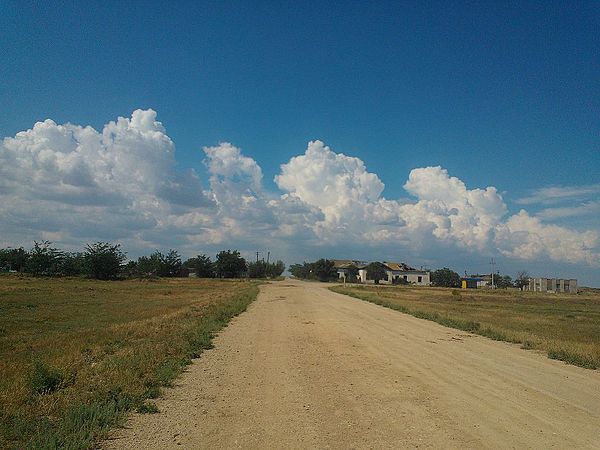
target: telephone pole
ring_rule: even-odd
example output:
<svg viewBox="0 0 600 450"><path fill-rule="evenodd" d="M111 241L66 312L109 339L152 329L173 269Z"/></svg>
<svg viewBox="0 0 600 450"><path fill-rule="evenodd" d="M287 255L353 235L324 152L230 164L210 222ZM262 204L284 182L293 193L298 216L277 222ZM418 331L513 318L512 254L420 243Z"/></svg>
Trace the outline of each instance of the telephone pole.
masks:
<svg viewBox="0 0 600 450"><path fill-rule="evenodd" d="M492 256L490 264L492 269L491 272L491 286L493 290L495 288L494 281L494 272L495 264L496 264L494 259Z"/></svg>
<svg viewBox="0 0 600 450"><path fill-rule="evenodd" d="M258 264L259 260L259 253L261 253L257 251L256 254L256 261Z"/></svg>

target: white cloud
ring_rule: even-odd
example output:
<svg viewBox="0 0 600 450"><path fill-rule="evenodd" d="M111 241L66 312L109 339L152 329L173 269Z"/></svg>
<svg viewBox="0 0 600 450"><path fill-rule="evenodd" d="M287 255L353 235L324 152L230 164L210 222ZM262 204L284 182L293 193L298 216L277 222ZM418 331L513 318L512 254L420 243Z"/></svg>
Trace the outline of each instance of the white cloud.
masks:
<svg viewBox="0 0 600 450"><path fill-rule="evenodd" d="M600 183L596 184L579 186L560 186L546 187L535 190L528 196L518 199L516 203L525 205L528 204L553 204L569 200L580 201L592 197L597 197L600 193Z"/></svg>
<svg viewBox="0 0 600 450"><path fill-rule="evenodd" d="M414 198L411 202L383 198L384 184L376 174L369 172L362 160L333 151L321 141L310 141L305 152L290 159L274 179L281 193L267 192L262 185L263 173L258 163L232 144L224 143L203 149L208 189L203 190L201 176L193 171L176 171L175 146L152 110L135 110L131 116L107 123L100 133L92 128L69 124L60 125L48 119L0 144L0 226L2 242L28 245L33 239L50 238L60 245L81 248L83 243L96 239L119 241L133 254L157 248L175 247L188 254L213 249L235 247L248 252L261 248L279 249L290 257L323 251L369 254L394 253L401 259L408 253L430 261L444 251L475 255L503 254L514 259L579 263L598 266L598 234L594 231L578 231L541 222L541 218L551 219L564 216L568 212L557 209L543 211L538 218L523 212L509 217L502 197L494 187L469 189L462 180L451 176L441 167L416 168L411 171L403 188ZM595 189L595 185L582 188L577 195ZM570 188L561 195L575 195L576 189Z"/></svg>
<svg viewBox="0 0 600 450"><path fill-rule="evenodd" d="M512 258L528 260L537 260L547 258L554 261L574 263L586 263L592 266L600 266L600 255L598 251L598 233L591 231L580 232L554 225L543 224L540 219L529 215L526 211L522 210L517 214L512 216L503 224L498 227L496 242L501 253Z"/></svg>
<svg viewBox="0 0 600 450"><path fill-rule="evenodd" d="M548 208L544 209L535 214L536 216L545 220L553 220L563 218L587 216L593 215L596 216L600 216L600 201L590 201L579 205Z"/></svg>

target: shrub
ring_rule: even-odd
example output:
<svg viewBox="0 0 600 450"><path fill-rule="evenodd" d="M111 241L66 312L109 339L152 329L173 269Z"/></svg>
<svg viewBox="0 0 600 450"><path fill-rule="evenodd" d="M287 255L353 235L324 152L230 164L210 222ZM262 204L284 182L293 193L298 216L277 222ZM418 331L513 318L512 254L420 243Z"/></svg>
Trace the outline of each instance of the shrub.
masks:
<svg viewBox="0 0 600 450"><path fill-rule="evenodd" d="M36 361L33 366L29 381L32 393L40 395L46 394L54 391L60 388L64 380L64 376L62 372L47 365L40 361Z"/></svg>

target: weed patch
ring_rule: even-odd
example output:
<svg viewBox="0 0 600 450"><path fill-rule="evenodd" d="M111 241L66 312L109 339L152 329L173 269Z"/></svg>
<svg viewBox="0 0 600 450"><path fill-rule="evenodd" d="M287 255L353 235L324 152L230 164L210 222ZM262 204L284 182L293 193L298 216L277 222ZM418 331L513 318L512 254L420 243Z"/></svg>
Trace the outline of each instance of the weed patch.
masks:
<svg viewBox="0 0 600 450"><path fill-rule="evenodd" d="M191 361L212 345L211 340L234 316L243 312L256 297L259 289L257 283L234 281L186 279L101 282L92 280L11 278L7 277L0 286L0 329L7 331L0 336L0 429L0 448L64 449L83 449L92 447L114 427L122 424L129 410L152 414L158 410L151 400L159 397L162 387L169 386Z"/></svg>

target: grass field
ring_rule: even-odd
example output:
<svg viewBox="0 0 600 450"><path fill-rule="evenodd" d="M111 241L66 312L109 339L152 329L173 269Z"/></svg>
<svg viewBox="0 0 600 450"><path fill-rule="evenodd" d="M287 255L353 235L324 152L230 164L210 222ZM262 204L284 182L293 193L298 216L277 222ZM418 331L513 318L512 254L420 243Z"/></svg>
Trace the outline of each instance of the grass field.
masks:
<svg viewBox="0 0 600 450"><path fill-rule="evenodd" d="M575 294L554 294L498 290L492 291L413 287L336 286L330 289L336 292L346 294L425 319L434 321L446 326L471 332L497 340L519 343L525 349L536 349L546 352L550 358L562 360L568 363L592 369L600 368L600 293L591 291Z"/></svg>
<svg viewBox="0 0 600 450"><path fill-rule="evenodd" d="M186 279L139 280L108 282L79 279L39 279L27 277L0 276L0 448L88 448L109 429L121 423L127 411L156 412L156 406L149 400L158 396L162 386L168 386L190 361L211 345L212 336L234 316L242 312L258 294L257 282Z"/></svg>

